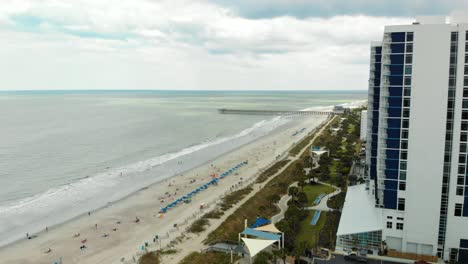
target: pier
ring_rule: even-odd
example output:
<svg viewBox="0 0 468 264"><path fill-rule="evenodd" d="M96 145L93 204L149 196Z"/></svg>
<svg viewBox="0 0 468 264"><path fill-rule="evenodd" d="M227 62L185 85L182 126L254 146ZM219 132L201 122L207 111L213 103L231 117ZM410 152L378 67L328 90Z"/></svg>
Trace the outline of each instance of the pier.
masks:
<svg viewBox="0 0 468 264"><path fill-rule="evenodd" d="M325 116L332 115L343 114L342 112L328 111L302 111L280 110L259 110L237 109L228 109L222 108L224 109L218 109L219 114L224 114L247 115L263 115L286 116L298 116L319 115Z"/></svg>

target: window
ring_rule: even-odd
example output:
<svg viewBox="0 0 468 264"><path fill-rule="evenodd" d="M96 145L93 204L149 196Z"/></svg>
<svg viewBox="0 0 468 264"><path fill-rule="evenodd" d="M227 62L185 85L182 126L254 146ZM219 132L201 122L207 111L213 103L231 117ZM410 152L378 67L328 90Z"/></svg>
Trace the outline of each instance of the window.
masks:
<svg viewBox="0 0 468 264"><path fill-rule="evenodd" d="M403 106L406 107L410 107L410 99L408 98L404 98L403 102Z"/></svg>
<svg viewBox="0 0 468 264"><path fill-rule="evenodd" d="M404 191L406 190L406 182L399 182L399 190Z"/></svg>
<svg viewBox="0 0 468 264"><path fill-rule="evenodd" d="M405 219L402 217L397 217L397 220L399 220L403 221Z"/></svg>
<svg viewBox="0 0 468 264"><path fill-rule="evenodd" d="M461 164L467 163L466 162L466 157L463 153L462 155L459 155L459 161L457 161Z"/></svg>
<svg viewBox="0 0 468 264"><path fill-rule="evenodd" d="M401 161L400 164L400 169L403 170L407 170L407 162L405 161Z"/></svg>
<svg viewBox="0 0 468 264"><path fill-rule="evenodd" d="M406 41L408 42L412 42L413 40L413 36L414 38L413 32L407 32L406 35Z"/></svg>
<svg viewBox="0 0 468 264"><path fill-rule="evenodd" d="M407 151L401 151L400 156L400 157L402 160L406 160L407 159L407 155L408 155Z"/></svg>
<svg viewBox="0 0 468 264"><path fill-rule="evenodd" d="M407 54L406 57L405 63L408 64L412 64L412 54Z"/></svg>
<svg viewBox="0 0 468 264"><path fill-rule="evenodd" d="M411 75L412 73L412 66L410 65L406 65L405 68L405 75Z"/></svg>
<svg viewBox="0 0 468 264"><path fill-rule="evenodd" d="M467 75L468 75L468 65L465 65L464 68L464 74ZM468 52L468 51L467 50L467 52Z"/></svg>
<svg viewBox="0 0 468 264"><path fill-rule="evenodd" d="M468 108L468 100L463 100L462 104L462 108Z"/></svg>
<svg viewBox="0 0 468 264"><path fill-rule="evenodd" d="M457 52L457 47L456 43L454 43L451 45L450 52L453 53Z"/></svg>
<svg viewBox="0 0 468 264"><path fill-rule="evenodd" d="M407 149L408 147L408 142L406 141L401 141L401 149Z"/></svg>
<svg viewBox="0 0 468 264"><path fill-rule="evenodd" d="M405 128L409 128L409 120L405 119L402 121L402 127Z"/></svg>
<svg viewBox="0 0 468 264"><path fill-rule="evenodd" d="M465 64L468 64L468 54L465 54Z"/></svg>
<svg viewBox="0 0 468 264"><path fill-rule="evenodd" d="M457 185L464 185L464 178L466 177L462 176L458 176L457 179Z"/></svg>
<svg viewBox="0 0 468 264"><path fill-rule="evenodd" d="M465 142L467 141L467 132L462 132L460 136L460 141Z"/></svg>
<svg viewBox="0 0 468 264"><path fill-rule="evenodd" d="M387 223L386 226L387 224L387 229L392 229L392 222L387 222Z"/></svg>
<svg viewBox="0 0 468 264"><path fill-rule="evenodd" d="M466 121L462 121L461 124L461 130L465 130L464 131L468 130L468 122Z"/></svg>
<svg viewBox="0 0 468 264"><path fill-rule="evenodd" d="M465 165L459 165L458 168L458 174L465 174Z"/></svg>
<svg viewBox="0 0 468 264"><path fill-rule="evenodd" d="M391 216L387 216L387 219L393 219L393 217Z"/></svg>
<svg viewBox="0 0 468 264"><path fill-rule="evenodd" d="M398 198L398 204L397 209L400 211L405 211L405 198Z"/></svg>
<svg viewBox="0 0 468 264"><path fill-rule="evenodd" d="M405 87L404 90L404 96L411 96L411 91L410 87Z"/></svg>
<svg viewBox="0 0 468 264"><path fill-rule="evenodd" d="M400 178L399 176L400 180L406 180L407 176L406 178L407 175L405 171L400 171Z"/></svg>
<svg viewBox="0 0 468 264"><path fill-rule="evenodd" d="M457 186L456 189L456 195L461 196L463 196L463 187L461 186Z"/></svg>
<svg viewBox="0 0 468 264"><path fill-rule="evenodd" d="M468 111L462 111L462 119L466 119L464 120L468 119Z"/></svg>
<svg viewBox="0 0 468 264"><path fill-rule="evenodd" d="M467 144L465 143L461 143L460 146L460 152L466 152L467 148Z"/></svg>
<svg viewBox="0 0 468 264"><path fill-rule="evenodd" d="M404 85L411 85L411 77L405 76L404 79Z"/></svg>
<svg viewBox="0 0 468 264"><path fill-rule="evenodd" d="M409 108L405 108L404 110L403 108L403 117L408 118L409 118L410 114L410 112Z"/></svg>
<svg viewBox="0 0 468 264"><path fill-rule="evenodd" d="M408 139L408 130L402 130L402 138L404 139Z"/></svg>
<svg viewBox="0 0 468 264"><path fill-rule="evenodd" d="M457 59L455 55L451 55L453 56L450 56L450 64L456 64L457 63Z"/></svg>
<svg viewBox="0 0 468 264"><path fill-rule="evenodd" d="M454 76L456 73L455 67L451 66L453 67L450 67L449 71L449 75L452 76Z"/></svg>
<svg viewBox="0 0 468 264"><path fill-rule="evenodd" d="M412 43L408 43L407 45L406 43L406 53L412 53L413 51L413 44Z"/></svg>
<svg viewBox="0 0 468 264"><path fill-rule="evenodd" d="M468 88L464 88L463 91L463 97L468 97Z"/></svg>
<svg viewBox="0 0 468 264"><path fill-rule="evenodd" d="M465 52L467 52L468 54L468 42L466 42L465 45ZM468 40L467 38L466 40Z"/></svg>
<svg viewBox="0 0 468 264"><path fill-rule="evenodd" d="M454 216L461 216L462 214L462 204L455 204L455 209Z"/></svg>
<svg viewBox="0 0 468 264"><path fill-rule="evenodd" d="M455 83L455 78L449 78L449 84L448 82L449 87L451 87L455 86L456 82Z"/></svg>
<svg viewBox="0 0 468 264"><path fill-rule="evenodd" d="M451 35L451 41L454 42L458 40L458 32L452 32Z"/></svg>
<svg viewBox="0 0 468 264"><path fill-rule="evenodd" d="M396 229L399 230L403 230L403 223L396 223Z"/></svg>

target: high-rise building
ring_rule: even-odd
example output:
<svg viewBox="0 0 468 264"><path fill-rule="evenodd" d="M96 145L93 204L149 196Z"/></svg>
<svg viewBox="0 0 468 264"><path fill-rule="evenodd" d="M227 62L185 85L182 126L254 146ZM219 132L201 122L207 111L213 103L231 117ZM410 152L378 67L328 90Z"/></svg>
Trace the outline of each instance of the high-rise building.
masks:
<svg viewBox="0 0 468 264"><path fill-rule="evenodd" d="M424 17L409 25L386 26L382 42L371 43L371 59L369 89L366 160L368 168L366 188L350 188L355 201L359 196L354 193L362 189L374 200L375 210L371 221L381 221L381 232L374 237L381 237L385 250L440 257L446 260L468 263L468 99L468 17L450 18L448 22L445 17ZM338 231L337 246L344 248L352 244L365 247L365 237L361 234L379 231L361 229L359 235L352 239L353 230L344 222L342 232ZM343 214L346 218L347 209L345 204Z"/></svg>

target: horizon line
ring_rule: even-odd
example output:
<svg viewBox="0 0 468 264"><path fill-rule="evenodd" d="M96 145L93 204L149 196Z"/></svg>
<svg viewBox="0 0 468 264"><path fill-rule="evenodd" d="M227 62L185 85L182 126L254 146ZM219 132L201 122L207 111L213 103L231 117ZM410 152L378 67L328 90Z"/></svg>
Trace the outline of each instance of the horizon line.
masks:
<svg viewBox="0 0 468 264"><path fill-rule="evenodd" d="M37 89L39 90L31 89L9 90L4 90L0 89L0 92L56 92L60 91L67 92L72 92L95 91L101 91L108 92L112 91L116 92L120 91L125 92L137 91L135 92L150 91L170 91L168 92L175 91L173 92L180 91L203 91L224 92L222 91L231 92L250 92L261 91L276 92L274 91L283 92L301 92L308 91L306 92L321 91L366 91L369 89L354 89L346 90L332 89L328 90L328 89L304 90L300 89L292 90L279 90L257 89L252 90L232 89L224 90L200 89L147 89L69 89L71 90L63 89Z"/></svg>

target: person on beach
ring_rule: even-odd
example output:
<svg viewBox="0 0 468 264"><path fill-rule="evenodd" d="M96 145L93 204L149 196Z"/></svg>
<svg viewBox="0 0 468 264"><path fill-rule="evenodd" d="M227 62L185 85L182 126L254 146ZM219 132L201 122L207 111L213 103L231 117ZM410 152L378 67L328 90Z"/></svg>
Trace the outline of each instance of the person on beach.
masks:
<svg viewBox="0 0 468 264"><path fill-rule="evenodd" d="M52 249L51 248L47 248L49 249L44 253L48 253L52 252Z"/></svg>
<svg viewBox="0 0 468 264"><path fill-rule="evenodd" d="M95 229L97 230L98 229L98 225L96 223L95 225Z"/></svg>
<svg viewBox="0 0 468 264"><path fill-rule="evenodd" d="M26 233L26 238L30 239L29 238L29 233Z"/></svg>
<svg viewBox="0 0 468 264"><path fill-rule="evenodd" d="M45 231L48 232L48 227L46 225Z"/></svg>

